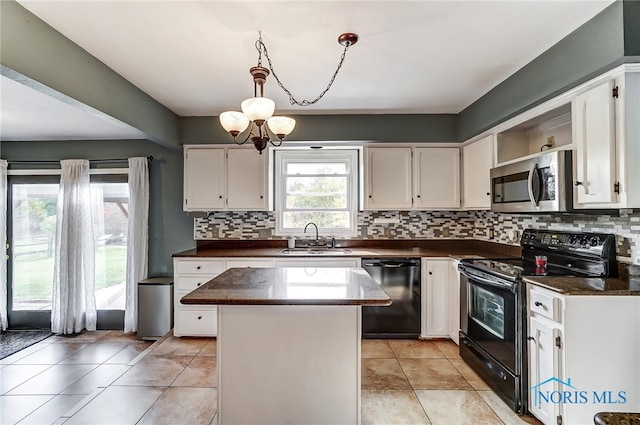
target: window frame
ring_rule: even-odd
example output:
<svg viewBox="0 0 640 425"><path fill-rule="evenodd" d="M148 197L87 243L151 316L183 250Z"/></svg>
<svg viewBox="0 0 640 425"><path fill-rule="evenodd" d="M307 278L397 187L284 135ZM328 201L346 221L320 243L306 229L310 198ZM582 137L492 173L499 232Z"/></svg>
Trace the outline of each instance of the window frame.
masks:
<svg viewBox="0 0 640 425"><path fill-rule="evenodd" d="M273 174L274 186L275 236L305 236L304 228L284 228L283 223L283 217L284 213L292 210L286 208L286 176L285 171L288 163L321 163L335 161L345 163L347 167L347 209L350 215L348 222L350 228L340 229L335 229L319 227L318 232L323 237L352 237L357 236L357 217L359 209L359 202L360 150L353 147L341 149L331 148L320 151L307 149L290 149L284 148L274 149L274 170ZM332 211L328 209L318 209L315 211ZM315 236L315 234L307 232L306 236Z"/></svg>

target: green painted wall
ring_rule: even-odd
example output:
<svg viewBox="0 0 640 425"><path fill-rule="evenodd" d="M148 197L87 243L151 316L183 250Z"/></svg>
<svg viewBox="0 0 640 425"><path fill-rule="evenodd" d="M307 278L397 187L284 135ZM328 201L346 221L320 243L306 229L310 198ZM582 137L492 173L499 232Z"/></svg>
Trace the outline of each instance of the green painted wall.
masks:
<svg viewBox="0 0 640 425"><path fill-rule="evenodd" d="M296 119L296 127L288 139L298 141L372 141L395 142L457 142L456 129L456 114L406 115L383 114L381 115L305 115L291 116ZM211 143L229 143L231 139L230 135L224 131L219 122L218 117L180 117L181 139L184 144Z"/></svg>
<svg viewBox="0 0 640 425"><path fill-rule="evenodd" d="M640 1L636 0L631 1L629 0L625 0L623 4L624 34L625 56L629 57L636 56L640 56ZM637 57L635 61L640 61Z"/></svg>
<svg viewBox="0 0 640 425"><path fill-rule="evenodd" d="M136 140L118 140L116 141L72 141L50 142L2 142L2 158L9 160L56 160L73 158L95 159L122 158L153 155L154 159L150 164L150 200L149 223L149 276L171 275L173 271L171 255L176 252L196 247L193 238L193 220L182 210L183 188L183 156L180 150L168 149L150 141Z"/></svg>
<svg viewBox="0 0 640 425"><path fill-rule="evenodd" d="M19 80L37 89L44 87L63 94L78 102L75 107L89 107L134 127L146 134L150 140L168 146L180 147L177 117L174 113L146 94L13 0L1 0L0 5L0 63L14 72L6 76L16 79L13 74L17 73Z"/></svg>

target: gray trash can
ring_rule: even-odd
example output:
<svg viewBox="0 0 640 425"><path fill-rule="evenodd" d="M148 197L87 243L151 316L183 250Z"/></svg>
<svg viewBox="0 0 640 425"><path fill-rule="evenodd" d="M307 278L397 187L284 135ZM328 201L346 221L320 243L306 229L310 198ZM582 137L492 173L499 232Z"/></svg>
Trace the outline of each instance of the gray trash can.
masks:
<svg viewBox="0 0 640 425"><path fill-rule="evenodd" d="M138 328L137 335L138 339L153 340L159 339L173 328L173 293L174 287L173 278L167 277L158 277L154 278L149 278L138 282L138 292L137 296L138 306Z"/></svg>

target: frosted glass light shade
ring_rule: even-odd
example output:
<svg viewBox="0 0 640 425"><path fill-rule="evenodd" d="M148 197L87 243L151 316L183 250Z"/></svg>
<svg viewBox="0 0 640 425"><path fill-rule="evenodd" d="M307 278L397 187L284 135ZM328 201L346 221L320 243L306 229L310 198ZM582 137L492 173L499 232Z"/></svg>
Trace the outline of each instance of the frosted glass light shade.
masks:
<svg viewBox="0 0 640 425"><path fill-rule="evenodd" d="M267 122L270 130L275 134L281 136L279 135L287 136L292 132L295 127L296 121L290 117L282 116L276 116L270 118Z"/></svg>
<svg viewBox="0 0 640 425"><path fill-rule="evenodd" d="M236 134L242 133L248 126L250 122L248 118L243 113L235 111L227 111L222 113L219 117L221 125L226 131L230 133L237 132Z"/></svg>
<svg viewBox="0 0 640 425"><path fill-rule="evenodd" d="M275 110L275 104L273 100L263 97L254 97L244 100L241 104L242 111L251 121L262 120L266 121L272 116Z"/></svg>

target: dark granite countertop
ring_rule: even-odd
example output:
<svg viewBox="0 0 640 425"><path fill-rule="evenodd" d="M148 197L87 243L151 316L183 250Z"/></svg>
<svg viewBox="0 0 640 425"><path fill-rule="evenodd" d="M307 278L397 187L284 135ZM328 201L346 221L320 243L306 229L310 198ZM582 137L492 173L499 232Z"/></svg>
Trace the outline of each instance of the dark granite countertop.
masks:
<svg viewBox="0 0 640 425"><path fill-rule="evenodd" d="M194 257L265 257L286 258L311 257L316 258L331 257L449 257L461 259L472 256L490 258L520 257L520 247L476 240L338 240L338 250L331 252L331 249L326 249L326 253L321 254L305 253L298 249L294 255L281 252L286 249L286 241L278 240L259 240L253 241L219 240L217 241L198 241L198 248L192 249L174 254L173 258ZM340 252L340 250L348 250L349 252Z"/></svg>
<svg viewBox="0 0 640 425"><path fill-rule="evenodd" d="M295 268L231 268L206 283L180 299L182 304L215 304L252 305L372 305L383 306L391 304L391 299L369 275L364 269L354 268L319 268L315 269Z"/></svg>
<svg viewBox="0 0 640 425"><path fill-rule="evenodd" d="M640 277L630 278L628 276L619 278L600 278L578 277L567 277L557 276L551 277L535 276L523 277L524 281L566 295L587 295L640 296Z"/></svg>
<svg viewBox="0 0 640 425"><path fill-rule="evenodd" d="M595 415L594 420L595 425L640 425L640 413L612 412L600 412Z"/></svg>

